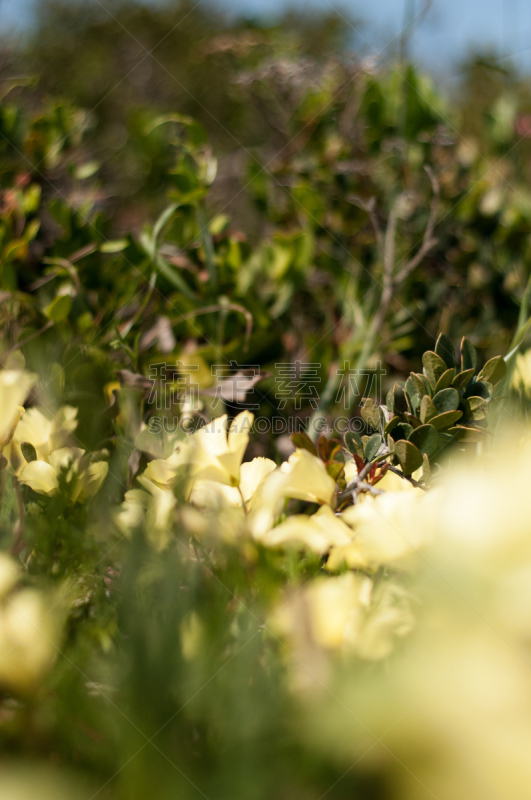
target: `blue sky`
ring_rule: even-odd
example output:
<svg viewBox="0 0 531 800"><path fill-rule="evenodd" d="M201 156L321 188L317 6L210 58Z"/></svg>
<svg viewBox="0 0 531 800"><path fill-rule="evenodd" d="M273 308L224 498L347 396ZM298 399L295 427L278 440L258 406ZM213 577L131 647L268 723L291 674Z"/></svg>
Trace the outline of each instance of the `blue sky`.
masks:
<svg viewBox="0 0 531 800"><path fill-rule="evenodd" d="M434 0L422 24L415 32L412 39L412 52L419 60L434 71L449 74L470 48L489 47L504 62L504 57L511 53L520 68L531 72L531 3L527 0ZM302 8L319 7L325 9L350 12L350 15L366 20L367 25L361 32L366 41L367 52L379 51L390 39L399 34L404 20L404 6L408 4L418 12L426 0L320 0L294 0L290 3L285 0L216 0L235 14L244 13L251 15L273 15L290 5ZM31 11L35 0L0 0L0 28L14 28L22 30L31 22ZM99 0L104 5L107 0Z"/></svg>

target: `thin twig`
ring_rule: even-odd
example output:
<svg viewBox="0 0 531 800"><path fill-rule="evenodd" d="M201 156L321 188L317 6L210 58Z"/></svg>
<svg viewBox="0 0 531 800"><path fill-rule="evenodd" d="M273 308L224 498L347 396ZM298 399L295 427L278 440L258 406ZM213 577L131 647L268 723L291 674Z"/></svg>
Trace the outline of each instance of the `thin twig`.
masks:
<svg viewBox="0 0 531 800"><path fill-rule="evenodd" d="M410 476L406 476L402 471L391 465L389 465L389 470L400 477L406 480L410 483L416 488L422 489L423 491L427 491L427 488L414 479Z"/></svg>
<svg viewBox="0 0 531 800"><path fill-rule="evenodd" d="M430 168L426 164L425 169L433 186L433 197L429 216L420 249L397 274L393 274L394 267L395 239L399 197L391 211L387 227L385 239L385 251L384 264L383 287L379 305L372 322L368 339L372 342L372 337L377 335L380 330L385 318L395 290L418 265L431 248L435 245L436 241L433 237L433 232L436 222L439 205L440 187L437 179Z"/></svg>
<svg viewBox="0 0 531 800"><path fill-rule="evenodd" d="M400 271L395 275L394 280L395 285L400 284L416 267L424 257L435 245L437 240L433 238L433 233L437 218L440 199L440 185L438 180L429 166L426 164L424 168L431 182L433 191L433 197L431 205L430 213L420 249Z"/></svg>
<svg viewBox="0 0 531 800"><path fill-rule="evenodd" d="M366 482L359 482L356 488L357 491L364 491L369 493L375 496L385 494L383 490L377 488Z"/></svg>
<svg viewBox="0 0 531 800"><path fill-rule="evenodd" d="M402 193L397 199L393 205L390 213L386 230L384 248L384 286L386 281L393 281L396 229L400 204L404 196Z"/></svg>
<svg viewBox="0 0 531 800"><path fill-rule="evenodd" d="M384 260L384 239L381 227L375 211L376 200L374 196L370 198L367 202L362 198L356 195L350 195L347 199L354 204L358 206L368 214L374 233L377 247L382 263Z"/></svg>
<svg viewBox="0 0 531 800"><path fill-rule="evenodd" d="M378 465L386 454L378 455L378 458L365 464L362 469L346 487L344 491L336 495L336 502L340 503L346 499L356 491L357 491L361 484L368 486L365 482L365 479L369 474L374 466Z"/></svg>

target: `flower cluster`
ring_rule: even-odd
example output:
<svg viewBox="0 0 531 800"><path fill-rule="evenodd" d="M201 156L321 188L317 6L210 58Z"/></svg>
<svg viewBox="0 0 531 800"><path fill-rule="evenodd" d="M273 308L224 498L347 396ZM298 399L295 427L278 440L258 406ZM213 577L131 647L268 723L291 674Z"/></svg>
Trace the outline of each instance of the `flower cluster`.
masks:
<svg viewBox="0 0 531 800"><path fill-rule="evenodd" d="M279 467L270 459L259 457L243 462L253 418L249 412L241 412L229 426L226 414L174 443L174 451L165 458L152 459L138 481L142 488L129 490L115 520L124 534L144 522L150 539L160 550L168 545L177 516L193 527L195 535L211 542L250 541L262 547L285 551L293 550L320 557L322 577L309 583L293 600L286 596L276 623L277 629L293 639L300 626L295 622L303 607L311 622L305 627L313 644L320 647L345 648L365 659L379 659L391 653L395 637L404 635L414 627L410 596L391 580L397 571L412 567L425 541L411 530L411 515L425 500L425 492L391 471L380 477L377 493L361 493L356 503L338 511L341 501L336 482L331 476L324 461L307 448L297 448ZM356 480L359 465L353 458L344 464L343 477L345 484ZM177 503L178 494L184 499L184 508Z"/></svg>

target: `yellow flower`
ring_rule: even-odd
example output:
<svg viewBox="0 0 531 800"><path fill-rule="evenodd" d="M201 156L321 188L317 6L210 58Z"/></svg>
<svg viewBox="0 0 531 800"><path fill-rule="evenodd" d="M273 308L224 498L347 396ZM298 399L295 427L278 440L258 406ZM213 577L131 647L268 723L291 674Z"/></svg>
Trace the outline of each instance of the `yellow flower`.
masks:
<svg viewBox="0 0 531 800"><path fill-rule="evenodd" d="M192 467L192 478L214 480L232 486L238 486L240 482L240 467L248 444L250 432L254 418L250 412L244 411L235 417L231 424L227 435L227 415L218 418L196 431L190 438L191 452L193 460Z"/></svg>
<svg viewBox="0 0 531 800"><path fill-rule="evenodd" d="M264 545L272 547L298 545L321 555L327 552L332 545L345 545L349 543L352 537L352 530L336 516L329 506L323 505L316 513L310 516L306 515L292 515L285 521L268 531L261 539Z"/></svg>
<svg viewBox="0 0 531 800"><path fill-rule="evenodd" d="M77 408L69 406L62 406L52 418L38 408L34 407L27 410L17 426L10 447L9 459L16 473L18 472L25 462L19 446L24 442L30 442L35 448L38 459L45 460L52 451L65 446L70 434L77 428Z"/></svg>
<svg viewBox="0 0 531 800"><path fill-rule="evenodd" d="M170 525L172 516L177 504L172 491L161 489L142 475L138 480L147 491L149 499L147 506L147 528L148 532L154 528L154 535L150 537L160 550L166 545L170 538Z"/></svg>
<svg viewBox="0 0 531 800"><path fill-rule="evenodd" d="M50 464L42 460L36 460L25 465L21 470L18 477L20 482L26 484L34 491L40 494L50 495L55 494L59 487L58 476L57 470Z"/></svg>
<svg viewBox="0 0 531 800"><path fill-rule="evenodd" d="M413 487L412 491L386 492L380 495L367 497L365 501L350 507L341 515L343 521L353 529L353 535L350 543L332 548L326 567L330 570L337 570L344 562L349 568L377 569L383 565L405 568L410 566L418 560L418 553L430 540L429 529L418 524L422 516L422 504L428 502L426 493Z"/></svg>
<svg viewBox="0 0 531 800"><path fill-rule="evenodd" d="M181 468L189 466L192 459L189 446L185 443L179 447L177 451L165 459L155 459L149 462L144 472L144 476L160 488L165 489L169 489L174 487L177 481ZM184 474L189 476L189 468Z"/></svg>
<svg viewBox="0 0 531 800"><path fill-rule="evenodd" d="M240 484L240 468L249 438L249 434L254 417L250 412L245 411L235 417L227 433L227 415L218 418L198 430L176 445L175 452L166 459L155 459L149 463L144 473L147 478L162 488L174 487L183 466L189 468L185 473L189 481L204 480L214 481L234 487ZM188 482L188 490L192 486Z"/></svg>
<svg viewBox="0 0 531 800"><path fill-rule="evenodd" d="M251 512L249 522L253 536L258 539L264 537L273 526L280 513L287 498L322 504L331 503L335 492L335 482L328 474L322 461L305 450L297 449L280 468L270 473L260 485L254 495L250 507Z"/></svg>
<svg viewBox="0 0 531 800"><path fill-rule="evenodd" d="M192 504L202 507L215 507L224 501L232 506L242 507L242 496L244 503L252 505L252 499L265 479L276 467L276 463L267 458L257 457L251 461L243 463L240 468L240 482L239 487L235 487L221 484L216 481L201 479L194 482L189 499Z"/></svg>
<svg viewBox="0 0 531 800"><path fill-rule="evenodd" d="M115 522L120 531L124 534L127 535L138 526L142 523L149 500L149 493L141 489L131 489L126 492L119 511L115 515Z"/></svg>
<svg viewBox="0 0 531 800"><path fill-rule="evenodd" d="M321 504L326 503L331 503L335 492L335 482L328 474L324 463L305 449L297 449L281 467L281 471L286 477L283 490L283 496Z"/></svg>
<svg viewBox="0 0 531 800"><path fill-rule="evenodd" d="M369 577L348 572L338 577L319 577L309 583L277 612L274 627L292 638L296 647L304 647L309 635L310 643L326 650L342 649L366 660L379 660L388 656L392 651L397 637L405 636L413 629L415 622L411 609L411 596L395 583L384 581L376 589Z"/></svg>
<svg viewBox="0 0 531 800"><path fill-rule="evenodd" d="M26 484L37 493L47 495L54 495L59 489L59 476L63 473L66 483L70 485L70 496L71 502L84 501L95 495L103 483L108 472L108 464L104 461L90 462L83 449L66 447L52 451L45 460L38 459L28 463L21 469L18 477L20 482Z"/></svg>
<svg viewBox="0 0 531 800"><path fill-rule="evenodd" d="M139 476L139 481L145 489L134 489L126 492L124 501L115 517L115 522L120 531L127 535L145 520L147 536L157 550L162 550L169 542L171 535L171 522L177 503L171 489L162 489L144 476Z"/></svg>
<svg viewBox="0 0 531 800"><path fill-rule="evenodd" d="M46 605L41 595L36 591L24 588L7 599L0 608L0 684L16 691L27 692L37 684L51 665L56 654L55 641L56 637L55 622L47 612Z"/></svg>
<svg viewBox="0 0 531 800"><path fill-rule="evenodd" d="M21 417L24 412L22 405L36 381L36 376L23 370L2 369L0 375L0 452L9 444Z"/></svg>
<svg viewBox="0 0 531 800"><path fill-rule="evenodd" d="M57 619L48 612L47 603L40 593L31 589L13 590L19 578L19 567L3 553L0 557L0 686L16 692L26 693L36 687L53 661L56 654L57 630Z"/></svg>

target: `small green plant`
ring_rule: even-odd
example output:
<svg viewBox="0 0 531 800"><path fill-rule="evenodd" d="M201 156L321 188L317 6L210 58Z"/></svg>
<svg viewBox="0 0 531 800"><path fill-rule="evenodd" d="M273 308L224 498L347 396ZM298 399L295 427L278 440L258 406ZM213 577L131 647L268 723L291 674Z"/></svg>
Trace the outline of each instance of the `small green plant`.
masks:
<svg viewBox="0 0 531 800"><path fill-rule="evenodd" d="M433 351L426 351L422 356L423 373L412 372L405 382L396 382L387 395L386 404L377 406L371 398L364 398L362 417L373 433L365 437L350 431L345 437L346 447L355 459L362 459L362 466L388 458L390 464L398 466L407 478L422 467L422 482L428 485L433 466L439 463L442 455L449 446L480 442L486 434L489 406L493 399L495 387L505 378L507 367L503 356L497 356L489 360L481 369L477 368L477 351L467 338L463 336L458 359L453 344L446 335L440 333Z"/></svg>

